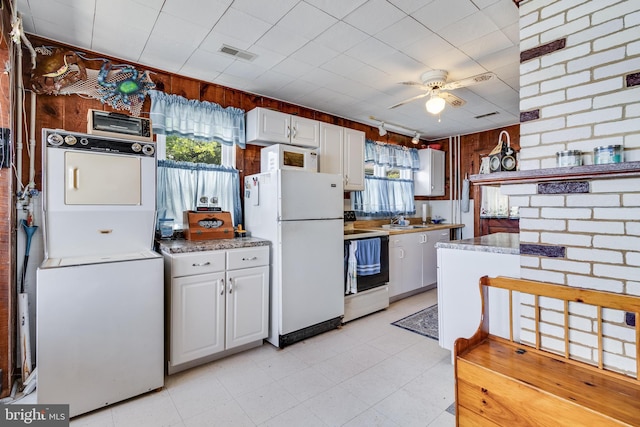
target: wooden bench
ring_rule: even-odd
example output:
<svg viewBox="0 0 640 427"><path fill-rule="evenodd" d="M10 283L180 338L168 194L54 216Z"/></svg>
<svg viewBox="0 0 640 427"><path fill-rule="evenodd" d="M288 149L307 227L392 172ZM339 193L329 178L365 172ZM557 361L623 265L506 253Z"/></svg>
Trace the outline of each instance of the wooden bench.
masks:
<svg viewBox="0 0 640 427"><path fill-rule="evenodd" d="M486 426L640 426L640 382L637 374L640 370L640 297L631 296L516 279L482 277L480 281L482 300L482 317L479 329L471 338L459 338L454 345L456 416L457 425L465 427ZM611 371L603 365L603 307L635 313L635 377ZM569 302L585 303L597 307L597 323L598 361L593 364L573 359L569 352ZM564 355L541 350L540 312L540 296L564 301ZM513 295L514 291L533 295L535 319L535 345L526 345L513 341ZM489 334L488 287L508 289L510 310L510 338L501 338Z"/></svg>

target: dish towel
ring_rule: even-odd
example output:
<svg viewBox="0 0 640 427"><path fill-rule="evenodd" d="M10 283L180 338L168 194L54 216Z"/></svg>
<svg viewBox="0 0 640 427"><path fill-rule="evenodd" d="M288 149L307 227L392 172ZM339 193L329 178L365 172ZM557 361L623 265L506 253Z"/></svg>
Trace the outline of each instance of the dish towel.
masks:
<svg viewBox="0 0 640 427"><path fill-rule="evenodd" d="M462 212L467 213L469 212L470 208L469 191L470 183L469 179L464 179L462 187L462 197L461 206Z"/></svg>
<svg viewBox="0 0 640 427"><path fill-rule="evenodd" d="M349 253L347 263L347 271L346 286L345 295L357 293L357 262L356 253L358 249L356 241L351 241L349 247Z"/></svg>
<svg viewBox="0 0 640 427"><path fill-rule="evenodd" d="M357 263L357 275L364 276L380 273L381 268L380 263L380 258L381 242L380 238L372 238L370 239L364 239L356 241L358 245L356 255Z"/></svg>

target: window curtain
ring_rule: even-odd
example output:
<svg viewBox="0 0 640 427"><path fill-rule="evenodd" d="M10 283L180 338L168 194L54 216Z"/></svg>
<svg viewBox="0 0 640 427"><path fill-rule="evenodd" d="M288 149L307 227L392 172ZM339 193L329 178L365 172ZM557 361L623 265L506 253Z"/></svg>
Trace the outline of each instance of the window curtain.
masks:
<svg viewBox="0 0 640 427"><path fill-rule="evenodd" d="M419 169L420 164L417 149L410 149L397 145L387 144L366 140L365 145L365 163L373 164L374 176L365 176L365 191L351 192L351 207L359 216L386 217L396 215L412 215L416 213L414 199L414 183L412 179L402 179L386 178L386 172L390 169L397 169L401 171L406 171L405 175Z"/></svg>
<svg viewBox="0 0 640 427"><path fill-rule="evenodd" d="M158 218L173 218L176 223L180 224L183 220L183 210L195 210L199 196L217 197L219 206L224 210L231 213L234 226L238 225L242 216L241 209L239 173L236 169L217 165L199 164L166 160L159 160L157 172L158 187L157 204Z"/></svg>
<svg viewBox="0 0 640 427"><path fill-rule="evenodd" d="M233 107L223 108L218 104L205 101L189 100L181 96L168 94L152 89L149 93L151 101L150 116L152 123L153 131L158 134L177 135L200 141L214 141L227 145L236 145L244 149L246 145L245 128L245 119L244 110Z"/></svg>
<svg viewBox="0 0 640 427"><path fill-rule="evenodd" d="M387 144L370 140L366 140L365 145L365 163L371 163L377 166L382 166L387 168L400 169L409 169L413 171L419 170L420 164L418 150L414 148L407 148L402 146L391 144Z"/></svg>

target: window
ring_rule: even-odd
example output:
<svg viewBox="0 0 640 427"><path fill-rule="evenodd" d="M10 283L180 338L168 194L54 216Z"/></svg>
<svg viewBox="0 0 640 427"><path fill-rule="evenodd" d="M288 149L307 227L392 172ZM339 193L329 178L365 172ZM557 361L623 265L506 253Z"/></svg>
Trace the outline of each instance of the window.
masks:
<svg viewBox="0 0 640 427"><path fill-rule="evenodd" d="M416 149L408 149L397 145L380 143L367 140L365 144L365 191L352 192L351 201L352 208L357 214L365 216L390 216L400 214L415 214L413 172L419 168L419 157Z"/></svg>
<svg viewBox="0 0 640 427"><path fill-rule="evenodd" d="M183 229L183 212L189 210L195 210L199 199L204 196L209 200L216 200L214 204L223 210L230 212L234 225L238 224L242 216L240 205L240 191L238 171L232 166L235 152L234 146L227 146L214 142L200 142L184 137L157 135L158 153L157 196L158 218L174 218L174 228Z"/></svg>
<svg viewBox="0 0 640 427"><path fill-rule="evenodd" d="M157 140L158 160L170 160L183 162L198 163L235 167L235 150L234 146L224 145L214 141L199 141L185 137L174 135L157 135Z"/></svg>
<svg viewBox="0 0 640 427"><path fill-rule="evenodd" d="M206 101L189 100L183 97L152 90L149 94L151 101L150 115L154 131L157 135L158 181L157 209L159 218L173 218L178 228L182 228L183 212L196 209L198 200L205 195L208 200L214 199L222 210L230 212L236 226L242 217L240 198L239 172L234 168L236 147L245 148L245 127L244 110L232 107L223 108L217 104Z"/></svg>

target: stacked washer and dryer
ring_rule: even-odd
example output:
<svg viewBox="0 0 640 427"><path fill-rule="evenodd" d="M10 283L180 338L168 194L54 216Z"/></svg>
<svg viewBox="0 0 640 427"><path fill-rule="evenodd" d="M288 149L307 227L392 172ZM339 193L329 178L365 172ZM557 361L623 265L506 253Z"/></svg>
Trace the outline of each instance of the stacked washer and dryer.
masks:
<svg viewBox="0 0 640 427"><path fill-rule="evenodd" d="M43 129L43 170L45 259L37 273L37 305L36 310L38 387L37 402L70 404L70 416L81 414L163 386L164 332L163 261L161 255L153 251L156 205L156 166L155 147L152 143L75 133L59 130Z"/></svg>

